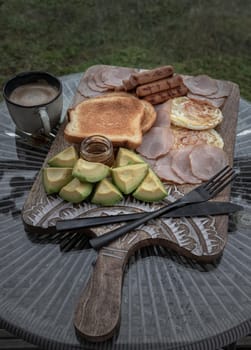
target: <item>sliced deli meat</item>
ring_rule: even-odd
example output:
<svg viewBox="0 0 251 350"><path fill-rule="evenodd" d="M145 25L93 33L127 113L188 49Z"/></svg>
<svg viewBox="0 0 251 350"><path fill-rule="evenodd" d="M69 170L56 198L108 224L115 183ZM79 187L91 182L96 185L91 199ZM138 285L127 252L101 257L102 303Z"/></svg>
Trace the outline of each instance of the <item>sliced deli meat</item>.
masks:
<svg viewBox="0 0 251 350"><path fill-rule="evenodd" d="M90 88L88 84L88 77L84 77L81 81L77 89L80 94L84 97L87 98L95 97L99 95L100 95L100 93L99 91L95 91Z"/></svg>
<svg viewBox="0 0 251 350"><path fill-rule="evenodd" d="M97 65L99 66L93 66L96 68L93 70L88 74L87 81L89 88L94 91L104 92L108 92L106 91L110 89L107 86L103 85L104 86L99 86L97 83L97 77L99 77L103 69L105 69L105 66L101 65Z"/></svg>
<svg viewBox="0 0 251 350"><path fill-rule="evenodd" d="M101 74L101 78L104 84L108 87L112 88L116 87L121 86L124 79L128 79L132 73L135 73L135 69L131 68L123 67L117 67L113 66L106 69L103 69Z"/></svg>
<svg viewBox="0 0 251 350"><path fill-rule="evenodd" d="M161 180L177 184L184 184L184 180L179 177L173 170L172 166L173 156L175 155L176 151L170 151L169 153L164 156L159 158L155 163L153 168L157 175L159 176Z"/></svg>
<svg viewBox="0 0 251 350"><path fill-rule="evenodd" d="M125 77L129 78L130 74L136 71L135 69L123 67L117 67L105 65L95 65L88 68L85 73L83 78L78 88L79 93L83 96L89 98L97 96L101 93L106 92L110 90L114 90L116 86L122 85L122 81Z"/></svg>
<svg viewBox="0 0 251 350"><path fill-rule="evenodd" d="M142 144L137 148L137 152L141 154L143 156L150 159L156 159L168 153L171 148L173 144L174 138L172 132L169 127L153 127L145 134L144 134Z"/></svg>
<svg viewBox="0 0 251 350"><path fill-rule="evenodd" d="M100 95L100 91L97 90L95 86L90 87L90 81L93 81L93 77L97 72L100 68L100 65L96 65L89 67L86 71L83 78L80 82L79 86L78 87L78 92L83 96L88 98L93 97Z"/></svg>
<svg viewBox="0 0 251 350"><path fill-rule="evenodd" d="M188 98L196 100L203 101L206 103L208 103L215 107L219 108L224 105L225 99L224 97L218 98L210 98L206 96L196 95L189 92L188 92L187 96Z"/></svg>
<svg viewBox="0 0 251 350"><path fill-rule="evenodd" d="M217 92L218 90L217 80L213 79L206 75L197 75L199 76L191 77L183 76L183 82L190 92L191 92L198 95L207 96L211 95Z"/></svg>
<svg viewBox="0 0 251 350"><path fill-rule="evenodd" d="M154 159L150 159L145 157L141 155L140 155L143 160L149 165L151 169L154 169L156 162L156 160Z"/></svg>
<svg viewBox="0 0 251 350"><path fill-rule="evenodd" d="M102 76L103 72L110 68L111 67L109 67L105 65L100 65L100 66L96 71L95 75L93 75L93 79L97 87L104 89L110 89L110 87L105 84L102 79Z"/></svg>
<svg viewBox="0 0 251 350"><path fill-rule="evenodd" d="M186 183L192 184L196 184L201 182L201 180L192 173L191 164L189 156L194 146L187 146L185 147L180 149L173 152L171 167L175 174L182 179Z"/></svg>
<svg viewBox="0 0 251 350"><path fill-rule="evenodd" d="M154 126L170 126L171 124L170 116L172 100L169 100L161 104L155 105L154 107L157 114L156 116L156 120L154 124Z"/></svg>
<svg viewBox="0 0 251 350"><path fill-rule="evenodd" d="M216 81L218 88L216 92L206 97L211 98L220 98L227 97L230 93L231 87L230 89L229 83L228 85L226 81L218 80L216 80Z"/></svg>
<svg viewBox="0 0 251 350"><path fill-rule="evenodd" d="M228 164L228 159L227 155L225 151L217 147L209 145L196 145L192 150L189 155L191 165L191 169L194 176L204 181L208 180Z"/></svg>
<svg viewBox="0 0 251 350"><path fill-rule="evenodd" d="M100 87L96 85L95 81L94 80L94 75L90 75L86 80L87 83L89 88L93 91L102 93L103 92L107 92L107 87L103 88Z"/></svg>

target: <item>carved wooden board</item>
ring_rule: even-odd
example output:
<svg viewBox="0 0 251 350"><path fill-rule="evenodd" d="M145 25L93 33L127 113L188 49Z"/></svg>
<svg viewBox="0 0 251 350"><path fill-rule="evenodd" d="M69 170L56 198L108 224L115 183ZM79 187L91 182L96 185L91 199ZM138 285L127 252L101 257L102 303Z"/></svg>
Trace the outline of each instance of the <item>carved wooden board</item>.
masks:
<svg viewBox="0 0 251 350"><path fill-rule="evenodd" d="M79 334L92 341L102 341L112 336L119 324L122 283L124 267L129 257L140 247L150 245L162 245L170 248L185 256L204 262L211 262L221 255L227 242L228 216L180 218L157 219L145 225L139 230L135 230L100 250L93 272L76 308L74 323ZM156 204L145 204L129 197L119 204L111 208L98 206L85 202L75 205L65 202L56 195L47 196L43 188L40 171L35 181L23 208L22 215L23 221L27 230L37 232L41 229L49 231L55 224L57 220L81 217L88 217L102 215L115 215L119 213L130 213L140 211L150 211L164 204L164 202ZM224 82L231 90L222 109L224 119L222 123L217 129L223 138L225 144L224 148L232 163L235 140L235 135L239 103L239 89L236 84L229 82ZM45 161L44 166L48 159L70 145L64 140L63 133L65 123L60 128ZM174 186L166 185L171 190L167 200L172 202L184 193L192 189L192 186ZM98 236L119 226L119 224L114 224L93 229L93 234ZM216 200L228 200L230 191L229 187L218 196ZM79 102L84 98L77 91L73 103ZM84 83L83 78L79 84Z"/></svg>

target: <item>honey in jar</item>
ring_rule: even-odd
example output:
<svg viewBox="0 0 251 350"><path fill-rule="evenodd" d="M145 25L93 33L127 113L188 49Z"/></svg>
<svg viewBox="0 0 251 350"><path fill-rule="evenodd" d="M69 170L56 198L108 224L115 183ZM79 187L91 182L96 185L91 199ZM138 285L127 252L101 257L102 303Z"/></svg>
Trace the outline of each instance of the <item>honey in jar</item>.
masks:
<svg viewBox="0 0 251 350"><path fill-rule="evenodd" d="M82 142L80 146L80 157L86 161L102 163L109 166L112 166L114 162L114 154L113 145L111 141L107 138L101 135L92 135L92 136L85 138Z"/></svg>

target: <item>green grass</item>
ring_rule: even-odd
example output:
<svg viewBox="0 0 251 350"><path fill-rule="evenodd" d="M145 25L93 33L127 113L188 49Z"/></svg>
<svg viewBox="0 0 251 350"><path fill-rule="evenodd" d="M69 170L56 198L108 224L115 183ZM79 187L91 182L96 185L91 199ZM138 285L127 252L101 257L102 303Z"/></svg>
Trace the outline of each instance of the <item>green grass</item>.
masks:
<svg viewBox="0 0 251 350"><path fill-rule="evenodd" d="M214 0L210 1L202 0L168 0L164 1L152 0L67 0L12 0L0 1L0 43L1 47L0 64L0 83L2 87L6 80L20 71L35 70L45 70L57 75L61 75L83 71L91 65L99 63L150 68L166 64L172 64L177 72L195 74L204 73L216 78L230 80L239 84L242 96L251 101L251 2L247 0Z"/></svg>

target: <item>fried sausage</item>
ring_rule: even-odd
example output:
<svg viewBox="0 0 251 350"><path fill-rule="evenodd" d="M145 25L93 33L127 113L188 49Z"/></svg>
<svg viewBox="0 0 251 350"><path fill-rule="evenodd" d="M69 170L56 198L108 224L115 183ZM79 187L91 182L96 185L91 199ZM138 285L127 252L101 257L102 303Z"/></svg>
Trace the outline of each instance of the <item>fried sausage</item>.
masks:
<svg viewBox="0 0 251 350"><path fill-rule="evenodd" d="M135 88L136 86L129 78L128 80L124 80L122 81L124 89L126 90L124 91L129 91Z"/></svg>
<svg viewBox="0 0 251 350"><path fill-rule="evenodd" d="M134 85L135 86L144 84L148 83L165 78L172 76L174 72L174 70L173 66L167 65L169 66L164 66L150 70L137 73L133 73L130 80Z"/></svg>
<svg viewBox="0 0 251 350"><path fill-rule="evenodd" d="M136 92L137 96L142 97L148 95L149 95L162 91L168 90L179 86L183 84L183 80L180 75L176 75L169 78L166 78L143 85L137 87Z"/></svg>
<svg viewBox="0 0 251 350"><path fill-rule="evenodd" d="M154 105L164 102L172 98L173 98L186 95L188 91L188 90L185 85L184 86L183 84L179 86L168 90L163 91L149 95L143 97L143 99L148 101L149 102Z"/></svg>

